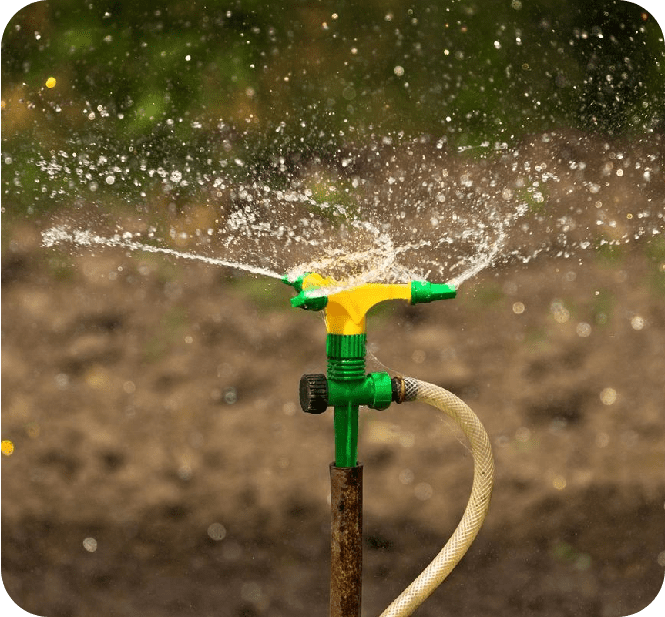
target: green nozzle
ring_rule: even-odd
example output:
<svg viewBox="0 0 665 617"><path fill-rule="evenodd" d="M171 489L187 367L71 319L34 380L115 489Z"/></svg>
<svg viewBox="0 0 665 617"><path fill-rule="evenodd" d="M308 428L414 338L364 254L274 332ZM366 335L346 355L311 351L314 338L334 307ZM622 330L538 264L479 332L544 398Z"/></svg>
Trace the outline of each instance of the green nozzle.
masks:
<svg viewBox="0 0 665 617"><path fill-rule="evenodd" d="M319 311L326 307L328 301L328 297L324 295L318 295L309 290L304 290L290 300L291 305L295 308L301 308L308 310Z"/></svg>
<svg viewBox="0 0 665 617"><path fill-rule="evenodd" d="M456 297L456 290L452 285L444 284L436 284L428 282L414 281L411 284L411 304L423 303L427 303L438 300L445 299L450 299Z"/></svg>
<svg viewBox="0 0 665 617"><path fill-rule="evenodd" d="M294 279L290 279L288 275L283 276L281 280L284 283L290 286L294 287L297 292L301 292L303 288L303 282L305 278L309 275L309 273L305 273Z"/></svg>

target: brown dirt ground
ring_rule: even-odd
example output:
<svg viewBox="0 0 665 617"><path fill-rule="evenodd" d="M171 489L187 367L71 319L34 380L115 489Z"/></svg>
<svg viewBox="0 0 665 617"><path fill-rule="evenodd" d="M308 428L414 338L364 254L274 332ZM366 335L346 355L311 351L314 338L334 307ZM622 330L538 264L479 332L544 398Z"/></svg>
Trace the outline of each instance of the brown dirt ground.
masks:
<svg viewBox="0 0 665 617"><path fill-rule="evenodd" d="M2 457L2 578L9 593L25 610L50 617L127 616L307 616L328 614L328 465L332 457L332 414L304 416L296 402L299 376L324 369L324 328L319 316L288 308L291 290L275 282L234 275L231 271L110 250L72 256L39 247L39 228L25 223L7 227L2 279L2 438L15 442L14 454ZM611 258L588 254L582 262L541 257L527 266L507 266L486 272L462 288L456 301L416 307L386 306L369 318L370 351L391 369L442 385L466 400L485 423L496 454L497 479L488 519L475 544L447 581L417 612L421 617L455 615L621 617L646 607L662 587L665 543L665 424L663 416L665 381L664 261L640 241ZM468 499L473 463L457 432L432 409L414 404L362 412L360 456L365 466L364 614L378 614L438 551L453 530ZM370 359L369 370L383 368Z"/></svg>

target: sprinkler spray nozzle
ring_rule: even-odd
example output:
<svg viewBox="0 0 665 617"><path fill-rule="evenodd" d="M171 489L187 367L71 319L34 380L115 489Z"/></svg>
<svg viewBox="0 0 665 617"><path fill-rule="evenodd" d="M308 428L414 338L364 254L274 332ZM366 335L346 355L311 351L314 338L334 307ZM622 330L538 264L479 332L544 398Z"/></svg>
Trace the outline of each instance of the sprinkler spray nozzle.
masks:
<svg viewBox="0 0 665 617"><path fill-rule="evenodd" d="M456 295L456 290L453 285L443 284L436 284L428 282L414 281L411 284L411 304L424 303L428 303L437 300L454 298Z"/></svg>

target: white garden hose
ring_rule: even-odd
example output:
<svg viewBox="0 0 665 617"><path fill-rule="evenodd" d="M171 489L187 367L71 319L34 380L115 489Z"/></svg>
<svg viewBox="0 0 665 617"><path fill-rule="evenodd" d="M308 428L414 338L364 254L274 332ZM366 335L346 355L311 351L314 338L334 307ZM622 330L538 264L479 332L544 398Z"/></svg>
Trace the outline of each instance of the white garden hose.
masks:
<svg viewBox="0 0 665 617"><path fill-rule="evenodd" d="M439 553L423 571L389 606L379 617L405 617L412 614L415 609L422 604L451 572L462 558L476 537L488 511L493 483L494 465L490 441L484 428L475 414L462 400L441 387L411 378L404 378L404 401L420 401L435 407L453 419L464 433L470 443L474 464L474 475L471 494L462 518L453 534Z"/></svg>

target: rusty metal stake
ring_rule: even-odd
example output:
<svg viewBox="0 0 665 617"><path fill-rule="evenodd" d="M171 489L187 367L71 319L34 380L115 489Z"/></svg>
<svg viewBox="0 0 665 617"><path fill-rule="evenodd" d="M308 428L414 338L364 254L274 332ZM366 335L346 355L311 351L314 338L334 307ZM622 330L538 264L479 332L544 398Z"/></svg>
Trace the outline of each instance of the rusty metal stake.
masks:
<svg viewBox="0 0 665 617"><path fill-rule="evenodd" d="M362 561L362 465L348 468L335 466L333 462L330 467L331 479L331 580L330 617L360 617Z"/></svg>

